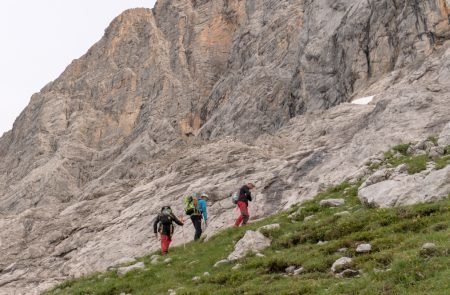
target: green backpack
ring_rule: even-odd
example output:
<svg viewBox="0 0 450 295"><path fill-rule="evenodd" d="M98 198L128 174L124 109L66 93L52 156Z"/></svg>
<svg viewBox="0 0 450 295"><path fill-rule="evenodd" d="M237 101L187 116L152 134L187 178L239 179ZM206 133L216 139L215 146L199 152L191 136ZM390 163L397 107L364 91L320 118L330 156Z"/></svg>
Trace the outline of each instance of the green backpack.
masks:
<svg viewBox="0 0 450 295"><path fill-rule="evenodd" d="M185 212L187 215L191 215L195 213L198 213L198 201L196 197L191 196L187 196L184 200L185 204Z"/></svg>

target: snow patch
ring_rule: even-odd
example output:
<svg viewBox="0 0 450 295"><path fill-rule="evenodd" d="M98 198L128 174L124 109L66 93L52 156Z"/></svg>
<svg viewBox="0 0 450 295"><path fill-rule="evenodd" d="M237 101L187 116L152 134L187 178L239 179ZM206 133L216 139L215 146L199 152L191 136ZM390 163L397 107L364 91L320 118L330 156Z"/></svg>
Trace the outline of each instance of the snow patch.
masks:
<svg viewBox="0 0 450 295"><path fill-rule="evenodd" d="M352 104L365 105L366 105L372 101L375 96L368 96L366 97L360 98L355 100L351 102Z"/></svg>

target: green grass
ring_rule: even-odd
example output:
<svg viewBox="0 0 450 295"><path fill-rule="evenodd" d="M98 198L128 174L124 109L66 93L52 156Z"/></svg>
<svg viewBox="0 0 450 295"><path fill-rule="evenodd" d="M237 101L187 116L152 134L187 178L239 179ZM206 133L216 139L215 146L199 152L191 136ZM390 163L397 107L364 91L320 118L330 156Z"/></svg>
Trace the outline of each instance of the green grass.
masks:
<svg viewBox="0 0 450 295"><path fill-rule="evenodd" d="M437 169L441 169L445 167L450 164L450 155L446 155L446 156L441 157L435 160L435 168Z"/></svg>
<svg viewBox="0 0 450 295"><path fill-rule="evenodd" d="M224 230L206 242L187 244L186 249L179 247L171 249L170 257L174 260L169 264L150 265L150 255L139 259L145 262L147 269L132 272L120 278L114 271L67 281L47 294L118 294L123 293L140 294L167 294L169 289L177 290L177 294L450 294L449 226L450 214L450 199L434 203L388 209L370 209L360 204L357 197L358 184L352 185L345 183L319 194L315 199L242 228ZM250 255L239 261L243 265L237 270L231 269L236 263L214 268L214 263L226 257L233 249L235 243L248 231L270 223L281 223L281 230L264 231L265 235L273 239L272 246L263 252L265 257ZM330 271L331 264L342 255L352 257L354 268L363 271L359 277L348 279L337 279ZM319 199L342 197L347 201L342 208L323 208L318 205ZM285 275L284 270L289 265L302 266L306 269L303 274L294 277ZM372 243L372 252L368 254L356 254L356 245L363 242ZM421 254L421 247L426 241L437 244L437 250L430 255ZM338 217L334 214L345 210L352 214ZM288 216L294 212L298 213L293 221ZM201 280L197 282L192 281L193 276L200 276ZM336 253L342 247L348 248L344 253ZM328 241L322 245L317 245L317 241ZM211 276L203 276L203 272L209 272ZM312 215L306 222L304 218Z"/></svg>

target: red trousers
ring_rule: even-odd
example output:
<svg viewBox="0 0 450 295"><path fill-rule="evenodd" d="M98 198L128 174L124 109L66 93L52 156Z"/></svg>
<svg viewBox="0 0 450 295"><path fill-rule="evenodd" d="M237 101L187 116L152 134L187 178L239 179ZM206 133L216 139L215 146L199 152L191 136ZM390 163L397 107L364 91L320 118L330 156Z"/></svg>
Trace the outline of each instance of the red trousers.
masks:
<svg viewBox="0 0 450 295"><path fill-rule="evenodd" d="M239 226L241 223L241 221L243 225L247 224L247 223L249 219L248 207L247 203L242 201L238 201L237 204L240 210L240 215L237 219L235 223L235 226Z"/></svg>
<svg viewBox="0 0 450 295"><path fill-rule="evenodd" d="M165 235L161 234L160 239L161 237L161 249L162 255L166 255L168 252L170 244L172 240L170 236Z"/></svg>

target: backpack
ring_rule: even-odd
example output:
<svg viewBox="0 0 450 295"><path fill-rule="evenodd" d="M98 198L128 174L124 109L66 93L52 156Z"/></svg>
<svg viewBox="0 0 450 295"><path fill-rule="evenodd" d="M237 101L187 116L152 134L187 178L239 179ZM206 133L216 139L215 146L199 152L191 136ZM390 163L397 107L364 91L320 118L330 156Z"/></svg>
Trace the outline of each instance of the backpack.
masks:
<svg viewBox="0 0 450 295"><path fill-rule="evenodd" d="M160 220L163 225L167 225L172 224L172 219L171 214L172 216L172 210L170 208L167 208L163 209L160 215Z"/></svg>
<svg viewBox="0 0 450 295"><path fill-rule="evenodd" d="M184 202L185 200L185 212L187 215L191 215L199 212L198 207L198 201L196 197L190 196L186 196Z"/></svg>
<svg viewBox="0 0 450 295"><path fill-rule="evenodd" d="M239 199L239 194L237 192L233 192L231 196L232 202L233 204L237 204L237 203Z"/></svg>

